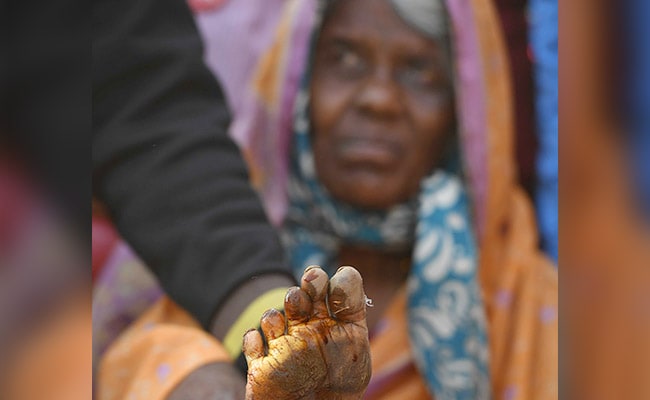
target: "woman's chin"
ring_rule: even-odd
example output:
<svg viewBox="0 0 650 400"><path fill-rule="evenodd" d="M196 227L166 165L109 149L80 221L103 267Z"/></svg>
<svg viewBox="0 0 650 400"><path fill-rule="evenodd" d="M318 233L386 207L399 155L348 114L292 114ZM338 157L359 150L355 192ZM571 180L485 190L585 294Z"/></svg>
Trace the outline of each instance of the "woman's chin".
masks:
<svg viewBox="0 0 650 400"><path fill-rule="evenodd" d="M358 208L374 210L385 210L405 200L409 196L401 196L397 193L393 193L386 190L386 185L378 186L366 186L357 184L345 189L341 188L330 193L338 200Z"/></svg>
<svg viewBox="0 0 650 400"><path fill-rule="evenodd" d="M419 187L419 179L407 176L402 171L394 169L390 170L365 167L351 167L345 168L333 168L319 171L321 181L332 196L340 201L359 208L378 210L385 210L410 198ZM335 166L330 163L330 167Z"/></svg>

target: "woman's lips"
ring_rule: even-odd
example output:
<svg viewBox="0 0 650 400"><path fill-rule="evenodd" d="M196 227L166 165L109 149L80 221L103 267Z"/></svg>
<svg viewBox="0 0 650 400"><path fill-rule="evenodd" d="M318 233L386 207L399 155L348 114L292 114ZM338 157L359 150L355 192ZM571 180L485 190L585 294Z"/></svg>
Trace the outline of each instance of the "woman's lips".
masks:
<svg viewBox="0 0 650 400"><path fill-rule="evenodd" d="M339 155L342 161L352 164L361 164L370 165L376 167L389 167L394 165L400 158L401 151L399 146L395 143L384 140L357 138L343 139L339 147Z"/></svg>

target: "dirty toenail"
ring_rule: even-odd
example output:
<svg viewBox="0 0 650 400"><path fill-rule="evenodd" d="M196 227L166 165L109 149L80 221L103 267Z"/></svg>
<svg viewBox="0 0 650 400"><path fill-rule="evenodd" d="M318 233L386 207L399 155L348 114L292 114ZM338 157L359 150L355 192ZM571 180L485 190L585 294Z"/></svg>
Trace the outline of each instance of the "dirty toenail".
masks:
<svg viewBox="0 0 650 400"><path fill-rule="evenodd" d="M309 270L304 274L303 279L307 282L311 282L319 277L319 276L318 272L314 269L310 269L312 270Z"/></svg>
<svg viewBox="0 0 650 400"><path fill-rule="evenodd" d="M320 266L316 265L311 265L307 267L304 272L306 273L307 272L313 269L319 268L320 270Z"/></svg>

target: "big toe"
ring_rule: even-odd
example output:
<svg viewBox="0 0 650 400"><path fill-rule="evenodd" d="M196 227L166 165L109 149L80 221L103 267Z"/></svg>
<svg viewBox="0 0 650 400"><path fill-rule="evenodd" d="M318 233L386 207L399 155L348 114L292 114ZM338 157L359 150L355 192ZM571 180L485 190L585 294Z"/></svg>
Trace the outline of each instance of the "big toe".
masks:
<svg viewBox="0 0 650 400"><path fill-rule="evenodd" d="M333 316L337 319L346 322L365 322L366 314L366 297L363 288L363 282L360 273L354 268L349 266L345 266L340 268L330 280L328 301L330 310Z"/></svg>

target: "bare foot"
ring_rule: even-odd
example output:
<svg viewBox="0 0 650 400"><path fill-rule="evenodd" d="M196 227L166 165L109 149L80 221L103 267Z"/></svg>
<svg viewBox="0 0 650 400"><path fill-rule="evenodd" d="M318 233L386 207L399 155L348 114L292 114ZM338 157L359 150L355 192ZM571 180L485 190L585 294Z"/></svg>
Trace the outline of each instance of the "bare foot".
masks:
<svg viewBox="0 0 650 400"><path fill-rule="evenodd" d="M368 334L366 322L366 301L361 277L357 270L351 267L341 267L329 282L326 273L318 267L311 266L303 274L300 288L296 287L289 289L285 298L285 318L278 310L269 310L261 317L261 326L267 341L266 348L260 333L253 329L244 336L244 351L248 364L248 375L246 393L246 400L282 399L287 400L310 399L328 400L337 399L361 399L369 382L371 374Z"/></svg>

